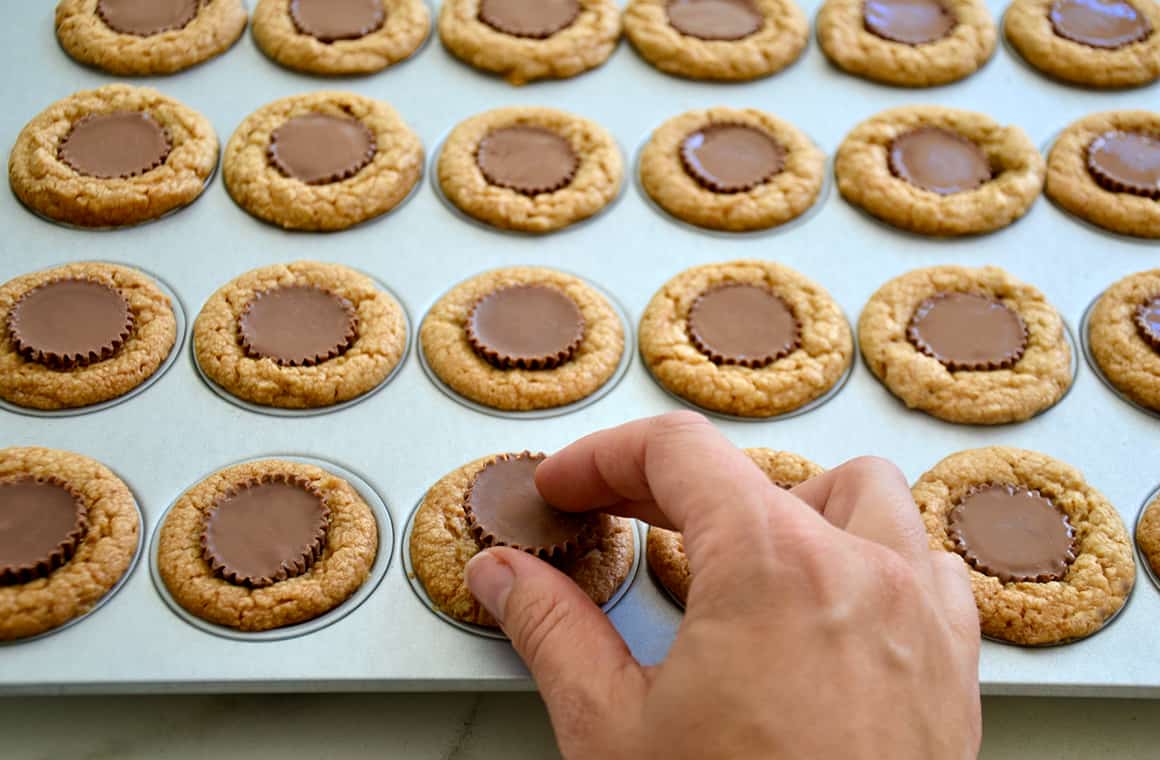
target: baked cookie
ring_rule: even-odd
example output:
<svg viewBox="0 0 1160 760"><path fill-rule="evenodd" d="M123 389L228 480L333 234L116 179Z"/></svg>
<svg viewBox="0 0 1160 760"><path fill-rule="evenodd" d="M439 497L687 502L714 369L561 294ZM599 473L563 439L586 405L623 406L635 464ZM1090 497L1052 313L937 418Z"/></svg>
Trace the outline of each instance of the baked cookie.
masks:
<svg viewBox="0 0 1160 760"><path fill-rule="evenodd" d="M441 381L465 399L503 411L526 411L559 407L576 402L599 391L613 377L626 349L622 321L605 297L579 278L549 268L513 267L486 272L461 283L438 300L424 318L418 338L428 366Z"/></svg>
<svg viewBox="0 0 1160 760"><path fill-rule="evenodd" d="M641 356L655 379L669 391L703 410L745 417L772 417L791 412L827 394L850 369L853 349L850 327L840 307L820 285L788 267L770 261L744 260L689 268L667 282L652 298L641 319L639 334Z"/></svg>
<svg viewBox="0 0 1160 760"><path fill-rule="evenodd" d="M1160 496L1156 496L1145 508L1136 529L1136 541L1144 558L1148 563L1154 575L1160 578Z"/></svg>
<svg viewBox="0 0 1160 760"><path fill-rule="evenodd" d="M247 14L241 0L129 0L59 0L55 15L56 36L65 52L80 63L101 68L113 74L134 76L173 74L224 53L239 39L247 24Z"/></svg>
<svg viewBox="0 0 1160 760"><path fill-rule="evenodd" d="M19 277L0 286L0 398L21 407L40 410L55 410L85 407L118 398L149 380L167 360L177 341L177 322L171 300L149 276L125 266L95 262L69 264Z"/></svg>
<svg viewBox="0 0 1160 760"><path fill-rule="evenodd" d="M340 265L305 260L253 269L221 287L206 303L194 323L193 342L197 364L210 380L237 398L259 405L287 409L321 408L345 402L372 391L386 380L405 356L408 338L406 317L400 304L366 275Z"/></svg>
<svg viewBox="0 0 1160 760"><path fill-rule="evenodd" d="M276 459L235 464L208 477L182 494L165 516L158 536L157 561L159 573L173 599L191 614L215 624L250 632L269 630L305 622L325 614L346 601L365 582L378 552L378 525L372 510L347 481L319 467Z"/></svg>
<svg viewBox="0 0 1160 760"><path fill-rule="evenodd" d="M1029 64L1055 78L1077 84L1108 88L1144 85L1160 77L1160 6L1153 0L1013 0L1005 15L1004 28L1007 39Z"/></svg>
<svg viewBox="0 0 1160 760"><path fill-rule="evenodd" d="M445 140L438 161L439 182L444 196L465 213L483 222L499 228L538 233L555 231L597 214L619 195L623 174L622 156L613 136L595 122L555 109L531 107L508 107L485 112L460 123Z"/></svg>
<svg viewBox="0 0 1160 760"><path fill-rule="evenodd" d="M619 8L614 0L444 0L438 22L439 35L446 49L462 61L479 69L503 75L514 86L545 78L570 78L603 64L614 50L619 40L621 28Z"/></svg>
<svg viewBox="0 0 1160 760"><path fill-rule="evenodd" d="M793 0L631 0L624 14L625 35L644 59L660 70L673 75L699 80L744 81L767 76L782 70L798 58L807 45L809 25L805 14Z"/></svg>
<svg viewBox="0 0 1160 760"><path fill-rule="evenodd" d="M151 88L115 84L75 94L57 102L30 121L20 133L9 158L9 180L13 191L25 206L40 215L59 222L88 227L124 226L155 219L191 203L202 193L217 165L219 144L210 122L197 112Z"/></svg>
<svg viewBox="0 0 1160 760"><path fill-rule="evenodd" d="M1072 124L1058 137L1049 154L1047 166L1046 193L1057 203L1072 213L1096 225L1115 232L1147 238L1160 238L1160 113L1145 111L1114 111L1090 115Z"/></svg>
<svg viewBox="0 0 1160 760"><path fill-rule="evenodd" d="M879 380L908 406L949 422L989 425L1023 421L1053 406L1063 397L1073 382L1072 357L1062 317L1037 288L1019 281L998 267L969 268L957 266L941 266L911 271L886 283L870 298L859 319L859 343L866 363Z"/></svg>
<svg viewBox="0 0 1160 760"><path fill-rule="evenodd" d="M770 228L797 218L817 202L824 180L825 155L804 133L774 115L753 109L714 108L687 112L669 120L656 129L641 153L639 171L642 185L651 198L667 212L691 224L716 230L745 231Z"/></svg>
<svg viewBox="0 0 1160 760"><path fill-rule="evenodd" d="M826 0L817 18L817 39L827 57L836 65L849 73L871 80L904 87L929 87L958 81L977 71L993 54L996 42L996 29L985 0Z"/></svg>
<svg viewBox="0 0 1160 760"><path fill-rule="evenodd" d="M325 75L367 74L379 71L408 58L420 48L430 33L430 15L424 0L259 0L253 19L253 38L264 53L279 64L301 72Z"/></svg>
<svg viewBox="0 0 1160 760"><path fill-rule="evenodd" d="M858 125L843 141L834 160L838 188L848 201L889 224L921 234L943 236L966 235L993 231L1008 225L1026 214L1041 191L1045 172L1044 160L1027 135L1017 127L1003 127L983 114L936 106L912 106L887 110Z"/></svg>
<svg viewBox="0 0 1160 760"><path fill-rule="evenodd" d="M1088 342L1091 354L1104 377L1134 402L1160 413L1160 268L1126 276L1103 292L1093 308L1088 323Z"/></svg>
<svg viewBox="0 0 1160 760"><path fill-rule="evenodd" d="M649 567L658 581L682 607L685 605L692 576L681 533L650 526L647 535L646 557ZM788 489L825 472L823 468L806 459L795 454L770 450L766 448L749 448L744 451L775 485L784 489Z"/></svg>
<svg viewBox="0 0 1160 760"><path fill-rule="evenodd" d="M347 92L322 91L275 100L247 117L233 134L226 148L223 170L226 187L236 202L255 217L287 229L315 231L342 230L390 211L407 197L421 177L425 153L419 138L387 103Z"/></svg>
<svg viewBox="0 0 1160 760"><path fill-rule="evenodd" d="M130 568L139 546L140 517L131 491L116 475L97 461L77 454L44 448L0 448L0 641L26 638L52 630L90 611L108 595Z"/></svg>
<svg viewBox="0 0 1160 760"><path fill-rule="evenodd" d="M608 602L629 577L635 558L634 523L627 519L599 513L567 513L555 511L543 500L533 482L534 470L545 455L525 452L484 457L452 471L430 488L413 516L409 548L413 572L436 608L456 620L485 627L497 627L497 623L468 590L463 570L470 558L487 547L507 546L539 556L567 575L599 606Z"/></svg>
<svg viewBox="0 0 1160 760"><path fill-rule="evenodd" d="M911 490L928 532L931 549L959 554L968 565L983 635L1022 645L1059 644L1083 638L1097 631L1124 606L1134 584L1135 566L1127 530L1118 512L1101 493L1087 484L1079 470L1038 452L1006 447L990 447L960 452L947 457L920 478Z"/></svg>

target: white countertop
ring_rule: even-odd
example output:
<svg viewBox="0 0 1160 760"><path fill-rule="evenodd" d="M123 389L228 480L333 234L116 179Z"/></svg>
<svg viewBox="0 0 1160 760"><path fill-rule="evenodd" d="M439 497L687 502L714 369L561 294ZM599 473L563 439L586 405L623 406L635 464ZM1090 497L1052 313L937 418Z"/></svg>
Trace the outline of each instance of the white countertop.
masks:
<svg viewBox="0 0 1160 760"><path fill-rule="evenodd" d="M135 758L282 760L293 758L490 760L556 757L554 743L545 710L533 694L364 694L360 695L277 695L269 696L22 698L0 699L0 755L6 760L131 760ZM1003 698L984 699L984 759L1061 760L1100 757L1133 760L1156 757L1160 719L1160 701Z"/></svg>

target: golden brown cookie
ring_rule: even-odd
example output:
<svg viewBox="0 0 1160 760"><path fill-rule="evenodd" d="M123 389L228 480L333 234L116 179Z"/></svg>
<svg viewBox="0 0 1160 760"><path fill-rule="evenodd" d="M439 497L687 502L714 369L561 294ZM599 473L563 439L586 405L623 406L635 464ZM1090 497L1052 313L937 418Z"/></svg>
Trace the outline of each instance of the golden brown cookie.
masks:
<svg viewBox="0 0 1160 760"><path fill-rule="evenodd" d="M1038 645L1063 643L1094 634L1124 606L1134 584L1135 566L1127 530L1116 508L1073 467L1037 452L1005 447L990 447L960 452L947 457L920 478L911 490L928 532L931 548L961 555L968 564L983 635L1019 644Z"/></svg>
<svg viewBox="0 0 1160 760"><path fill-rule="evenodd" d="M1003 127L983 114L938 106L911 106L887 110L858 125L842 142L835 159L835 173L841 194L851 203L893 226L922 234L944 236L977 234L997 230L1025 215L1041 191L1045 170L1043 158L1025 133L1019 127ZM955 157L953 161L937 159L940 153Z"/></svg>
<svg viewBox="0 0 1160 760"><path fill-rule="evenodd" d="M454 205L473 218L499 228L538 233L556 231L597 214L619 195L623 176L623 164L620 150L611 134L594 122L556 109L532 107L508 107L485 112L458 124L445 140L438 161L438 178L443 194Z"/></svg>
<svg viewBox="0 0 1160 760"><path fill-rule="evenodd" d="M653 297L642 316L639 333L641 354L650 372L663 387L697 407L715 412L746 417L772 417L790 412L821 398L839 382L851 366L853 348L850 327L840 307L823 287L792 269L773 262L753 260L704 265L685 270L670 280ZM751 329L735 330L747 324Z"/></svg>
<svg viewBox="0 0 1160 760"><path fill-rule="evenodd" d="M744 231L770 228L797 218L817 202L824 180L825 155L808 137L792 125L771 114L754 109L714 108L687 112L669 120L656 129L641 153L639 170L642 186L655 202L673 216L699 226L717 230Z"/></svg>
<svg viewBox="0 0 1160 760"><path fill-rule="evenodd" d="M239 399L263 406L290 409L320 408L342 403L374 390L390 376L407 352L406 315L398 302L367 276L341 265L304 261L253 269L221 287L206 303L194 323L193 342L197 364L209 379ZM303 319L310 315L309 330Z"/></svg>
<svg viewBox="0 0 1160 760"><path fill-rule="evenodd" d="M906 405L950 422L973 424L1000 424L1026 420L1059 402L1073 381L1072 358L1062 317L1037 288L1021 282L998 267L969 268L957 266L940 266L911 271L884 284L870 299L859 318L859 341L863 357L875 376Z"/></svg>
<svg viewBox="0 0 1160 760"><path fill-rule="evenodd" d="M90 611L106 597L130 568L139 546L140 518L132 492L115 474L95 460L70 452L34 447L0 449L0 503L6 518L0 522L0 641L24 638L50 631ZM7 544L17 530L24 539L19 546Z"/></svg>
<svg viewBox="0 0 1160 760"><path fill-rule="evenodd" d="M1009 42L1029 64L1052 77L1072 83L1105 88L1127 87L1143 85L1160 78L1160 6L1153 0L1013 0L1005 15L1004 32Z"/></svg>
<svg viewBox="0 0 1160 760"><path fill-rule="evenodd" d="M0 286L0 398L24 408L54 410L84 407L118 398L149 380L167 360L177 341L177 324L172 301L149 276L125 266L82 261L18 277ZM62 326L54 317L66 303L85 318Z"/></svg>
<svg viewBox="0 0 1160 760"><path fill-rule="evenodd" d="M645 60L660 70L677 76L700 80L746 81L774 74L794 62L807 46L809 25L805 14L793 0L631 0L624 14L625 34Z"/></svg>
<svg viewBox="0 0 1160 760"><path fill-rule="evenodd" d="M1104 291L1093 308L1088 323L1088 341L1091 354L1105 378L1131 400L1147 408L1160 412L1160 268L1127 276Z"/></svg>
<svg viewBox="0 0 1160 760"><path fill-rule="evenodd" d="M336 4L331 0L260 0L254 12L253 33L256 43L267 56L285 67L308 73L327 75L349 75L374 73L407 59L420 48L430 33L430 15L424 0L344 0Z"/></svg>
<svg viewBox="0 0 1160 760"><path fill-rule="evenodd" d="M685 605L692 576L681 533L650 526L647 535L646 555L649 567L659 582L681 605ZM775 485L781 488L789 489L824 472L824 468L798 455L764 448L749 448L744 451Z"/></svg>
<svg viewBox="0 0 1160 760"><path fill-rule="evenodd" d="M159 573L172 597L188 612L212 623L252 633L303 623L327 613L347 600L366 580L378 551L378 525L371 509L347 481L317 466L280 460L264 460L230 466L199 482L178 498L165 517L158 534L157 561ZM248 524L243 512L265 517L260 525ZM271 514L279 514L278 531L271 531ZM271 558L282 561L280 569L270 571Z"/></svg>
<svg viewBox="0 0 1160 760"><path fill-rule="evenodd" d="M435 375L456 393L479 404L505 411L523 411L554 408L577 402L599 391L614 375L626 349L622 321L605 297L579 278L551 269L535 267L513 267L489 271L459 284L435 303L423 320L419 335L424 358ZM503 317L533 320L544 328L536 335L502 335ZM479 309L480 305L493 306L490 316ZM488 318L494 335L483 330L490 326L480 318ZM496 295L510 299L505 303L497 300Z"/></svg>
<svg viewBox="0 0 1160 760"><path fill-rule="evenodd" d="M544 78L570 78L603 64L615 49L620 37L620 12L615 0L447 0L442 4L438 24L439 35L447 50L469 65L504 76L510 84L518 85Z"/></svg>
<svg viewBox="0 0 1160 760"><path fill-rule="evenodd" d="M1046 192L1051 199L1072 213L1096 225L1115 232L1147 238L1160 238L1160 113L1145 111L1113 111L1090 115L1073 123L1058 137L1049 154L1047 166Z"/></svg>
<svg viewBox="0 0 1160 760"><path fill-rule="evenodd" d="M230 138L222 165L226 188L241 207L258 218L287 229L318 231L342 230L389 212L407 197L421 177L425 153L418 137L387 103L350 93L329 90L284 98L268 104L246 118Z"/></svg>
<svg viewBox="0 0 1160 760"><path fill-rule="evenodd" d="M904 87L929 87L958 81L976 72L993 54L996 42L996 29L985 0L826 0L817 18L817 36L823 51L834 64L850 73L867 79Z"/></svg>
<svg viewBox="0 0 1160 760"><path fill-rule="evenodd" d="M1156 496L1144 509L1136 528L1135 537L1142 555L1156 577L1160 577L1160 496Z"/></svg>
<svg viewBox="0 0 1160 760"><path fill-rule="evenodd" d="M496 535L466 506L482 472L498 460L527 458L532 455L500 454L475 460L447 474L427 492L413 517L409 548L413 571L435 607L456 620L487 627L497 627L496 621L478 602L467 587L464 571L467 562L485 546L512 544ZM566 546L553 547L556 551L546 552L544 547L515 547L538 553L567 575L598 605L608 602L629 577L635 558L634 523L628 519L594 513L583 517L578 538L568 538ZM531 498L539 498L533 493L525 486L520 490ZM565 516L569 523L575 522L571 516Z"/></svg>
<svg viewBox="0 0 1160 760"><path fill-rule="evenodd" d="M98 67L113 74L134 76L171 74L193 66L224 53L239 39L247 23L247 13L241 0L158 0L152 3L143 3L138 0L60 0L55 13L56 36L65 52L80 63Z"/></svg>
<svg viewBox="0 0 1160 760"><path fill-rule="evenodd" d="M20 133L9 157L9 178L14 194L35 213L56 221L86 227L126 226L154 219L191 203L202 193L218 162L218 139L209 121L193 110L151 88L115 84L75 94L57 102L30 121ZM103 147L112 142L132 142L134 150L112 152Z"/></svg>

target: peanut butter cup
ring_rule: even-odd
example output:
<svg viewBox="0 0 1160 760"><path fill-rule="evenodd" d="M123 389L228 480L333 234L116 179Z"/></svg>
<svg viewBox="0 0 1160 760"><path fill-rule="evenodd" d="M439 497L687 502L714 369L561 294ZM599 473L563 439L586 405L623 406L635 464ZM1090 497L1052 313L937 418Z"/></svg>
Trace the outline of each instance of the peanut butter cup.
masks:
<svg viewBox="0 0 1160 760"><path fill-rule="evenodd" d="M9 338L20 354L30 361L61 370L93 364L111 358L132 334L134 322L129 304L117 290L102 283L83 279L62 279L42 285L27 292L17 301L9 312L6 326Z"/></svg>
<svg viewBox="0 0 1160 760"><path fill-rule="evenodd" d="M499 32L517 37L537 39L545 39L573 24L580 14L580 3L576 0L481 0L479 7L479 20Z"/></svg>
<svg viewBox="0 0 1160 760"><path fill-rule="evenodd" d="M382 28L386 18L383 0L292 0L289 11L292 20L298 31L325 43L332 43L337 41L358 39Z"/></svg>
<svg viewBox="0 0 1160 760"><path fill-rule="evenodd" d="M342 181L354 176L371 163L377 153L377 143L374 133L358 119L332 116L320 113L311 113L291 118L272 132L268 151L269 161L284 175L310 185L322 185Z"/></svg>
<svg viewBox="0 0 1160 760"><path fill-rule="evenodd" d="M204 558L209 564L214 574L236 585L259 588L302 575L320 558L325 550L330 513L323 494L306 480L290 476L273 475L245 483L222 497L207 514L201 540Z"/></svg>
<svg viewBox="0 0 1160 760"><path fill-rule="evenodd" d="M470 309L465 327L468 340L475 352L493 365L502 369L550 369L560 366L571 359L583 340L585 329L585 322L579 307L572 299L558 289L540 285L520 285L500 289L481 298Z"/></svg>
<svg viewBox="0 0 1160 760"><path fill-rule="evenodd" d="M907 132L894 139L889 148L889 166L893 174L919 188L941 195L947 195L977 189L992 178L992 171L986 155L974 142L953 131L937 127L921 127Z"/></svg>
<svg viewBox="0 0 1160 760"><path fill-rule="evenodd" d="M944 38L958 25L954 14L938 0L866 0L863 6L863 17L865 28L874 35L886 40L914 46L931 43Z"/></svg>
<svg viewBox="0 0 1160 760"><path fill-rule="evenodd" d="M1135 322L1142 338L1160 354L1160 296L1156 296L1147 302L1139 306L1135 315Z"/></svg>
<svg viewBox="0 0 1160 760"><path fill-rule="evenodd" d="M45 577L72 558L87 529L87 512L81 499L66 483L57 480L23 477L0 481L0 586L22 583Z"/></svg>
<svg viewBox="0 0 1160 760"><path fill-rule="evenodd" d="M168 31L182 29L195 18L203 0L99 0L97 4L97 14L108 27L117 33L146 37Z"/></svg>
<svg viewBox="0 0 1160 760"><path fill-rule="evenodd" d="M1089 146L1087 154L1087 166L1090 173L1100 186L1112 192L1120 192L1160 200L1160 138L1139 132L1123 131L1108 131L1096 137Z"/></svg>
<svg viewBox="0 0 1160 760"><path fill-rule="evenodd" d="M1048 14L1055 34L1065 39L1097 49L1117 49L1145 39L1152 33L1151 22L1131 4L1122 0L1056 0Z"/></svg>
<svg viewBox="0 0 1160 760"><path fill-rule="evenodd" d="M166 131L147 113L131 111L117 111L105 114L92 114L78 120L61 142L58 150L59 159L81 175L100 179L129 178L143 174L162 165L170 154L172 147Z"/></svg>
<svg viewBox="0 0 1160 760"><path fill-rule="evenodd" d="M765 18L753 0L671 0L666 7L669 24L679 32L685 35L708 41L737 41L753 35L764 26Z"/></svg>
<svg viewBox="0 0 1160 760"><path fill-rule="evenodd" d="M586 541L597 516L592 513L567 513L556 510L546 503L534 484L534 472L546 455L525 453L499 456L484 467L473 479L465 495L464 510L469 530L482 547L505 546L527 552L548 560L561 559Z"/></svg>
<svg viewBox="0 0 1160 760"><path fill-rule="evenodd" d="M1025 352L1027 344L1027 328L1019 314L999 301L979 294L959 292L941 292L922 302L911 319L906 333L910 342L923 353L937 360L951 371L976 371L1006 369L1015 365Z"/></svg>
<svg viewBox="0 0 1160 760"><path fill-rule="evenodd" d="M687 321L688 334L695 347L717 364L760 368L788 355L800 345L800 324L784 300L763 287L741 284L728 284L708 290L697 298L690 309Z"/></svg>
<svg viewBox="0 0 1160 760"><path fill-rule="evenodd" d="M579 158L568 140L553 131L539 127L515 126L493 130L482 139L476 152L476 162L485 179L491 184L531 196L560 190L570 184L579 165Z"/></svg>
<svg viewBox="0 0 1160 760"><path fill-rule="evenodd" d="M1046 582L1063 580L1076 557L1075 533L1066 514L1059 507L1036 491L1010 485L987 485L972 490L963 500L953 507L948 515L948 535L953 541L957 550L973 568L1004 583L1019 582Z"/></svg>
<svg viewBox="0 0 1160 760"><path fill-rule="evenodd" d="M726 124L713 124L698 130L686 137L681 146L681 160L686 172L705 188L715 192L728 194L748 191L770 180L784 169L786 150L764 131L749 126Z"/></svg>
<svg viewBox="0 0 1160 760"><path fill-rule="evenodd" d="M344 354L357 339L357 314L349 300L318 287L296 285L275 288L257 293L244 309L238 321L239 339L244 350L253 358L267 358L282 366L314 366Z"/></svg>

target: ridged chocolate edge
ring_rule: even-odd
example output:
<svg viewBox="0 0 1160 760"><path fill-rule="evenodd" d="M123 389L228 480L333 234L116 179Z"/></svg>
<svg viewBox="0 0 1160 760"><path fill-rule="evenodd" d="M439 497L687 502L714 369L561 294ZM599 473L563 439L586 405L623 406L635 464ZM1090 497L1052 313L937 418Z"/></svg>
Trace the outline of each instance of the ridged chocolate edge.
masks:
<svg viewBox="0 0 1160 760"><path fill-rule="evenodd" d="M1154 32L1150 19L1134 7L1140 19L1144 22L1144 26L1135 38L1128 40L1114 46L1096 46L1068 34L1066 30L1061 29L1054 23L1050 10L1047 17L1055 35L1061 38L1093 50L1106 51L1113 51L1120 50L1127 46L1141 42L1148 39Z"/></svg>
<svg viewBox="0 0 1160 760"><path fill-rule="evenodd" d="M278 128L272 131L270 141L266 150L267 160L279 173L287 178L292 179L308 186L321 186L340 182L352 178L372 163L378 152L378 143L376 133L361 120L351 115L346 118L358 123L365 133L368 139L368 146L366 152L356 163L352 164L341 172L329 175L323 179L308 182L303 180L297 179L283 163L277 153L276 135Z"/></svg>
<svg viewBox="0 0 1160 760"><path fill-rule="evenodd" d="M98 177L87 174L74 163L67 154L68 143L74 131L82 124L97 117L108 115L108 113L96 113L88 114L73 123L69 131L60 141L57 152L57 158L80 176L106 181L117 180L124 180L143 175L165 164L173 149L173 141L169 130L149 113L142 110L140 113L153 121L160 131L165 142L166 147L161 156L148 167L139 171L106 178Z"/></svg>
<svg viewBox="0 0 1160 760"><path fill-rule="evenodd" d="M986 153L977 142L953 129L926 124L908 130L894 137L886 147L887 157L887 166L892 176L905 182L921 190L943 196L947 194L929 190L918 185L902 173L894 159L894 144L901 138L923 130L934 130L944 132L953 136L960 142L968 146L979 154L988 166L990 175L980 186L994 180L996 176L995 169ZM971 190L965 190L961 192L968 192Z"/></svg>
<svg viewBox="0 0 1160 760"><path fill-rule="evenodd" d="M87 507L83 497L78 490L66 481L55 476L50 476L39 478L32 476L20 476L13 478L7 478L0 482L22 482L27 480L42 484L50 484L64 489L72 496L76 505L76 520L73 527L66 536L50 553L48 557L29 565L13 566L0 566L0 586L16 585L47 577L54 571L72 559L84 538L88 530Z"/></svg>
<svg viewBox="0 0 1160 760"><path fill-rule="evenodd" d="M741 282L733 282L715 286L704 291L693 301L685 321L686 332L693 346L717 365L740 366L755 369L763 368L791 354L801 347L801 339L802 325L785 300L775 293L767 291L781 302L794 319L795 330L793 343L775 354L759 357L738 359L726 356L716 351L697 334L692 325L693 316L704 297L715 292L726 288L740 286L761 287Z"/></svg>
<svg viewBox="0 0 1160 760"><path fill-rule="evenodd" d="M1160 353L1160 336L1153 332L1144 316L1145 312L1149 310L1153 304L1160 302L1160 294L1138 306L1133 318L1142 339Z"/></svg>
<svg viewBox="0 0 1160 760"><path fill-rule="evenodd" d="M684 170L698 185L712 192L728 195L734 195L750 191L767 183L785 170L786 159L789 153L784 145L763 129L753 125L739 122L715 122L706 124L692 131L682 140L679 152L679 157ZM730 186L721 185L702 175L695 168L688 144L689 139L694 135L709 129L727 127L744 128L760 132L776 146L780 153L780 159L776 167L760 180L742 185Z"/></svg>
<svg viewBox="0 0 1160 760"><path fill-rule="evenodd" d="M8 312L5 324L7 337L19 354L27 360L58 370L65 370L92 365L112 358L131 337L135 324L135 319L130 305L118 289L94 279L66 277L49 281L27 291L18 298ZM22 301L30 295L46 287L69 282L88 282L104 287L116 294L123 303L125 311L125 323L118 335L109 342L99 347L96 352L85 355L75 353L66 355L42 351L26 344L20 335L17 316L17 312Z"/></svg>
<svg viewBox="0 0 1160 760"><path fill-rule="evenodd" d="M358 339L358 323L357 312L350 300L326 289L313 285L291 285L289 286L279 286L255 293L237 319L239 344L248 357L255 359L269 359L279 366L297 367L302 366L316 366L345 354ZM255 303L272 292L286 288L312 288L322 292L338 300L347 314L348 322L343 338L343 343L332 348L325 354L318 354L300 361L262 355L252 345L246 334L245 321Z"/></svg>
<svg viewBox="0 0 1160 760"><path fill-rule="evenodd" d="M331 512L325 494L308 480L300 476L275 473L250 478L231 487L223 497L219 498L205 516L200 542L203 559L208 563L213 574L232 584L254 589L266 587L304 574L320 559L326 547ZM208 536L210 523L220 505L247 489L269 483L279 483L296 486L319 498L321 507L320 519L311 543L305 552L291 564L283 563L278 573L271 577L254 578L235 571L215 555Z"/></svg>
<svg viewBox="0 0 1160 760"><path fill-rule="evenodd" d="M354 40L359 39L382 29L386 21L386 9L378 5L379 15L377 23L363 27L358 33L334 37L328 36L320 36L306 28L298 16L299 0L292 0L289 6L289 15L296 30L301 34L317 40L325 44L331 44L335 42Z"/></svg>
<svg viewBox="0 0 1160 760"><path fill-rule="evenodd" d="M881 30L871 29L866 21L864 0L862 6L863 29L868 33L885 40L915 48L940 42L950 36L961 23L958 17L951 8L946 5L944 0L937 0L938 3L945 15L949 16L954 22L943 34L938 37L919 43L915 43L900 39L889 34L889 30Z"/></svg>
<svg viewBox="0 0 1160 760"><path fill-rule="evenodd" d="M575 178L581 164L580 157L570 142L553 130L533 124L529 125L514 124L506 127L497 127L482 138L476 148L474 157L476 166L489 184L516 192L529 197L533 197L540 194L556 192L570 185ZM483 144L493 132L515 127L524 127L534 129L540 129L554 134L567 143L572 155L572 166L566 177L553 185L525 188L494 178L487 173L479 163L479 152Z"/></svg>
<svg viewBox="0 0 1160 760"><path fill-rule="evenodd" d="M486 12L486 2L479 2L480 7L477 18L481 22L492 29L506 35L523 39L545 40L557 33L574 25L582 12L582 4L577 2L574 14L567 22L554 28L547 27L533 31L520 32L505 28L503 24L493 18L489 18Z"/></svg>
<svg viewBox="0 0 1160 760"><path fill-rule="evenodd" d="M953 294L967 291L947 291L927 298L917 307L907 327L906 334L908 341L921 353L940 362L944 367L953 372L964 371L994 371L1013 368L1026 353L1029 336L1029 331L1025 321L1019 312L1003 303L1000 299L981 293L968 293L986 298L1002 305L1014 315L1022 328L1023 340L1019 349L998 362L978 362L968 363L958 362L940 355L918 334L916 323L920 317L933 308L935 302Z"/></svg>
<svg viewBox="0 0 1160 760"><path fill-rule="evenodd" d="M1139 185L1123 183L1105 174L1094 158L1092 149L1096 141L1108 135L1118 132L1128 133L1122 130L1110 130L1094 137L1085 150L1085 163L1089 174L1097 185L1110 192L1123 193L1155 200L1160 200L1160 186L1150 188Z"/></svg>
<svg viewBox="0 0 1160 760"><path fill-rule="evenodd" d="M534 285L517 285L499 289L480 297L469 309L465 326L467 339L474 352L493 366L499 369L545 370L559 367L571 360L583 342L586 331L586 322L581 314L576 335L567 347L553 355L529 359L513 357L494 350L485 345L474 328L474 319L475 313L480 304L499 293L512 287L547 287L549 286Z"/></svg>
<svg viewBox="0 0 1160 760"><path fill-rule="evenodd" d="M140 37L144 38L168 31L173 31L183 29L196 18L206 0L197 0L190 15L178 24L158 28L144 33L126 32L121 31L112 26L105 14L102 1L97 3L97 14L103 23L112 31L118 34L122 34L127 36Z"/></svg>

